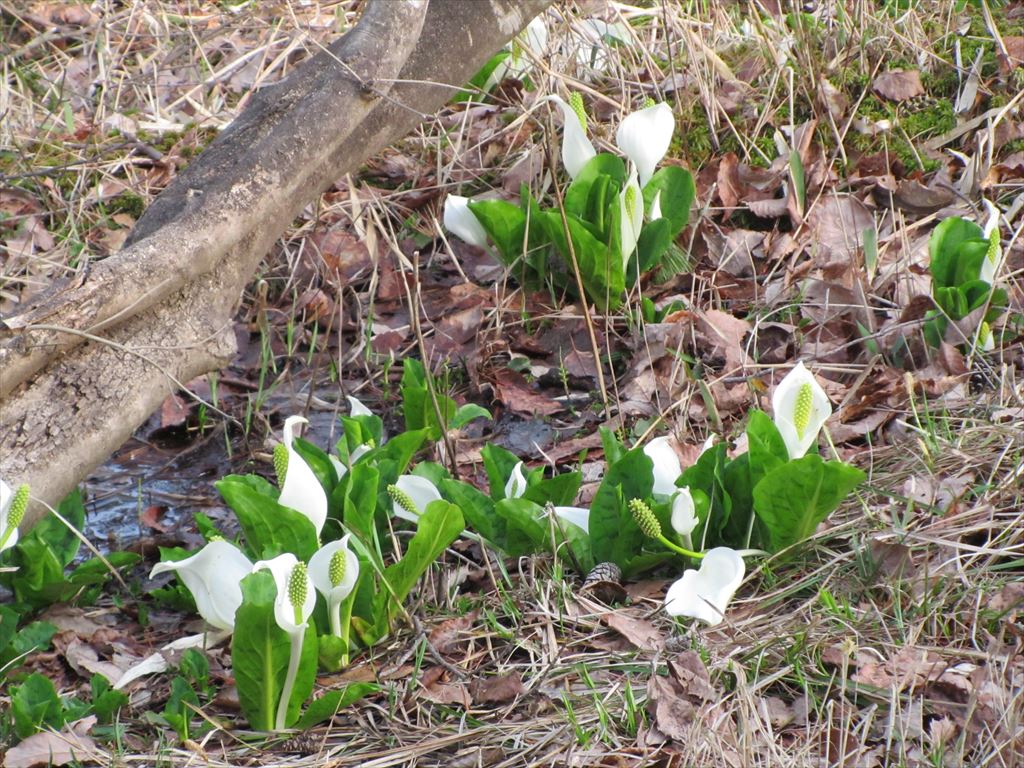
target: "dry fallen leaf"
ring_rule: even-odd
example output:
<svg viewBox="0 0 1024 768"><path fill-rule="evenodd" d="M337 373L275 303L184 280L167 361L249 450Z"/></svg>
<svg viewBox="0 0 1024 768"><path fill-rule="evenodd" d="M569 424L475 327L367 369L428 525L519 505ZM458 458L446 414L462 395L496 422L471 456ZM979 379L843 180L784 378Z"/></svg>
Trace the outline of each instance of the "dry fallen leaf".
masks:
<svg viewBox="0 0 1024 768"><path fill-rule="evenodd" d="M110 765L110 756L103 753L87 733L97 721L96 716L90 716L68 724L59 732L44 731L28 737L7 751L4 761L4 768L35 768L39 766L62 766L72 762L91 762L106 765Z"/></svg>
<svg viewBox="0 0 1024 768"><path fill-rule="evenodd" d="M665 639L661 632L647 620L631 616L622 611L604 613L600 619L609 627L622 635L640 650L654 651L664 646Z"/></svg>
<svg viewBox="0 0 1024 768"><path fill-rule="evenodd" d="M457 704L467 708L473 704L469 689L463 682L448 682L446 670L442 667L433 667L424 671L421 681L421 686L415 695L419 697L438 704Z"/></svg>
<svg viewBox="0 0 1024 768"><path fill-rule="evenodd" d="M429 640L437 652L443 654L449 654L458 650L467 640L467 632L474 624L478 615L478 611L472 611L466 615L442 621L432 629L429 635Z"/></svg>
<svg viewBox="0 0 1024 768"><path fill-rule="evenodd" d="M521 675L517 670L501 675L475 680L471 686L471 693L474 701L482 704L487 703L497 704L510 702L525 692Z"/></svg>
<svg viewBox="0 0 1024 768"><path fill-rule="evenodd" d="M884 98L896 102L902 102L924 94L925 90L921 81L920 74L917 70L892 70L881 74L876 77L872 85L874 91Z"/></svg>

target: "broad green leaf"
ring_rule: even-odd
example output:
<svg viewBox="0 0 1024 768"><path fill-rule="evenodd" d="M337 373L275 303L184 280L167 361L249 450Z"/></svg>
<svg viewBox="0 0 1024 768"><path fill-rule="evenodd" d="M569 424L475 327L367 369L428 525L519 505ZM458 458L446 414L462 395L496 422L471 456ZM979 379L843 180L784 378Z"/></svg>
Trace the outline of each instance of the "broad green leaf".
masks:
<svg viewBox="0 0 1024 768"><path fill-rule="evenodd" d="M601 176L607 177L617 185L616 192L621 189L627 178L626 168L622 159L616 155L608 153L598 153L580 171L566 190L564 200L566 212L582 218L588 218L588 204L591 198L591 193L594 182Z"/></svg>
<svg viewBox="0 0 1024 768"><path fill-rule="evenodd" d="M960 248L964 242L973 239L983 240L983 230L976 224L960 217L949 217L941 222L932 233L929 240L930 267L935 285L942 287L949 287L957 285L957 274Z"/></svg>
<svg viewBox="0 0 1024 768"><path fill-rule="evenodd" d="M11 687L11 712L13 716L15 733L20 739L24 739L36 732L44 725L57 729L64 723L63 707L54 685L47 677L39 673L31 673L21 685Z"/></svg>
<svg viewBox="0 0 1024 768"><path fill-rule="evenodd" d="M557 506L572 506L582 482L582 475L578 472L565 472L529 485L523 497L541 506L549 502Z"/></svg>
<svg viewBox="0 0 1024 768"><path fill-rule="evenodd" d="M57 627L45 621L36 621L17 629L16 633L5 641L0 636L0 680L3 680L3 669L13 660L23 658L29 654L49 649L51 641L57 631ZM0 608L0 612L9 611L14 614L14 622L18 618L15 612L5 606ZM6 632L9 619L4 618L3 627Z"/></svg>
<svg viewBox="0 0 1024 768"><path fill-rule="evenodd" d="M798 150L792 150L790 157L790 174L793 185L793 189L800 212L806 211L806 195L805 170Z"/></svg>
<svg viewBox="0 0 1024 768"><path fill-rule="evenodd" d="M514 468L521 460L514 454L506 449L494 444L489 443L481 449L481 455L488 478L491 499L498 500L505 497L505 485Z"/></svg>
<svg viewBox="0 0 1024 768"><path fill-rule="evenodd" d="M128 696L121 691L112 689L110 681L99 674L94 674L90 679L91 697L91 703L90 708L101 723L110 723L114 721L115 716L120 709L128 705L129 701Z"/></svg>
<svg viewBox="0 0 1024 768"><path fill-rule="evenodd" d="M392 601L401 604L422 575L449 545L458 537L465 527L463 516L459 508L448 502L442 500L431 502L418 520L416 533L408 543L404 556L385 570L383 576L390 588L382 587L379 593L382 605ZM392 604L391 609L386 612L388 616L394 615L400 605ZM380 607L375 617L379 621L382 615Z"/></svg>
<svg viewBox="0 0 1024 768"><path fill-rule="evenodd" d="M243 601L236 614L235 630L232 636L232 663L242 710L252 727L257 730L270 731L274 729L277 709L287 672L291 650L289 635L277 625L274 610L276 587L270 572L260 571L249 575L242 582ZM298 671L288 709L286 725L290 725L298 719L302 703L309 697L315 684L317 655L316 630L310 625L304 636Z"/></svg>
<svg viewBox="0 0 1024 768"><path fill-rule="evenodd" d="M623 568L640 553L646 538L637 526L626 504L633 498L646 499L650 497L653 486L653 463L639 446L624 454L620 459L610 466L591 503L589 525L593 557L598 562L614 562Z"/></svg>
<svg viewBox="0 0 1024 768"><path fill-rule="evenodd" d="M693 176L686 170L677 166L665 166L658 170L643 189L645 209L649 211L655 197L660 191L659 206L663 217L670 222L670 240L675 238L688 224L690 212L696 196L696 191Z"/></svg>
<svg viewBox="0 0 1024 768"><path fill-rule="evenodd" d="M439 484L439 489L443 496L460 508L468 526L497 548L504 550L506 543L504 522L494 514L494 500L470 484L452 479L445 479Z"/></svg>
<svg viewBox="0 0 1024 768"><path fill-rule="evenodd" d="M752 484L756 485L766 473L789 461L788 450L782 437L773 420L761 410L751 410L746 430Z"/></svg>
<svg viewBox="0 0 1024 768"><path fill-rule="evenodd" d="M458 429L464 426L474 419L481 418L489 420L494 420L489 411L481 406L474 403L469 403L459 407L448 425L452 429Z"/></svg>
<svg viewBox="0 0 1024 768"><path fill-rule="evenodd" d="M250 486L229 477L214 484L237 516L247 543L258 559L269 559L289 551L301 560L308 560L318 547L316 528L302 513L281 505L276 501L254 491Z"/></svg>
<svg viewBox="0 0 1024 768"><path fill-rule="evenodd" d="M305 730L329 719L339 712L367 695L378 692L381 688L379 684L366 682L351 683L340 689L327 692L320 698L312 702L306 711L295 726L298 730Z"/></svg>
<svg viewBox="0 0 1024 768"><path fill-rule="evenodd" d="M719 443L710 449L702 453L695 464L683 471L677 485L701 491L709 501L707 507L697 508L700 523L693 533L694 544L706 549L724 543L724 533L727 529L732 510L732 501L727 489L725 474L725 468L728 462L726 443Z"/></svg>
<svg viewBox="0 0 1024 768"><path fill-rule="evenodd" d="M496 246L505 266L511 266L521 255L525 246L526 226L526 213L517 206L503 200L481 200L468 202L468 207L479 221Z"/></svg>
<svg viewBox="0 0 1024 768"><path fill-rule="evenodd" d="M668 219L662 218L646 223L643 227L637 244L636 259L637 270L642 274L659 266L663 256L672 243L671 225Z"/></svg>
<svg viewBox="0 0 1024 768"><path fill-rule="evenodd" d="M841 462L825 462L818 456L812 454L785 464L768 473L754 489L754 505L756 513L767 529L770 549L776 552L804 540L813 534L816 528L865 477L861 470Z"/></svg>
<svg viewBox="0 0 1024 768"><path fill-rule="evenodd" d="M518 557L548 549L550 539L550 533L542 507L524 498L502 499L495 504L495 515L506 524L506 539L504 548L507 554L513 557Z"/></svg>
<svg viewBox="0 0 1024 768"><path fill-rule="evenodd" d="M615 249L597 239L579 219L568 215L566 219L583 285L591 301L601 310L613 310L620 304L625 286L624 266ZM564 224L558 211L547 211L542 214L542 221L547 233L571 271L572 259Z"/></svg>

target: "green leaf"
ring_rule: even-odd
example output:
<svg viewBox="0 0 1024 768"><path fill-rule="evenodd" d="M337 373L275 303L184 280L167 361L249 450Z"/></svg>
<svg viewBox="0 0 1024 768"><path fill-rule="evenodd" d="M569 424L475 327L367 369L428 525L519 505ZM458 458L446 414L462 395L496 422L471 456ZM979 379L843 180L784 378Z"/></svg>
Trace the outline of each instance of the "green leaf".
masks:
<svg viewBox="0 0 1024 768"><path fill-rule="evenodd" d="M344 496L342 501L343 519L346 525L357 537L367 544L373 541L375 530L375 512L380 491L380 474L377 468L367 462L358 462L346 476L347 482L344 487Z"/></svg>
<svg viewBox="0 0 1024 768"><path fill-rule="evenodd" d="M806 194L805 171L799 152L796 150L792 150L790 157L789 167L791 179L793 183L793 190L801 213L806 210Z"/></svg>
<svg viewBox="0 0 1024 768"><path fill-rule="evenodd" d="M461 510L451 503L441 500L430 503L418 520L416 533L409 542L401 560L385 569L383 576L391 589L381 588L379 605L392 603L390 609L384 612L380 606L375 612L375 619L380 621L383 612L389 617L394 615L419 578L440 555L463 531L465 524Z"/></svg>
<svg viewBox="0 0 1024 768"><path fill-rule="evenodd" d="M519 207L503 200L480 200L468 202L468 207L481 224L496 246L505 266L510 266L520 257L526 244L526 213Z"/></svg>
<svg viewBox="0 0 1024 768"><path fill-rule="evenodd" d="M607 180L600 182L607 189L608 181L614 184L614 193L618 192L625 183L627 177L625 163L619 156L608 153L598 153L582 168L565 192L564 203L566 212L584 219L592 220L592 194L595 182L603 176ZM604 191L597 196L603 199L608 193Z"/></svg>
<svg viewBox="0 0 1024 768"><path fill-rule="evenodd" d="M21 685L11 687L11 712L13 716L15 733L21 739L25 739L45 726L59 729L64 721L62 703L52 682L45 676L39 673L31 673Z"/></svg>
<svg viewBox="0 0 1024 768"><path fill-rule="evenodd" d="M671 224L667 218L661 218L647 223L643 226L637 245L637 255L636 262L639 273L644 273L659 266L661 261L662 257L672 244Z"/></svg>
<svg viewBox="0 0 1024 768"><path fill-rule="evenodd" d="M550 539L549 527L541 507L535 503L524 498L502 499L495 504L495 515L505 523L506 537L503 549L509 556L519 557L547 549Z"/></svg>
<svg viewBox="0 0 1024 768"><path fill-rule="evenodd" d="M861 470L841 462L824 462L819 456L811 454L783 465L768 473L754 489L753 495L755 512L767 528L770 550L777 551L804 540L813 534L818 525L834 510L850 491L866 478Z"/></svg>
<svg viewBox="0 0 1024 768"><path fill-rule="evenodd" d="M249 546L259 559L269 559L286 552L291 552L302 560L308 560L318 548L317 534L312 522L301 513L281 505L276 501L255 491L247 484L236 480L233 475L214 484L236 514Z"/></svg>
<svg viewBox="0 0 1024 768"><path fill-rule="evenodd" d="M488 478L491 499L499 500L505 497L505 485L514 468L521 460L516 455L504 448L494 444L489 443L481 449L481 455Z"/></svg>
<svg viewBox="0 0 1024 768"><path fill-rule="evenodd" d="M454 429L458 429L464 426L474 419L481 418L489 420L494 420L489 411L481 406L474 403L468 403L458 408L454 416L449 423L449 428Z"/></svg>
<svg viewBox="0 0 1024 768"><path fill-rule="evenodd" d="M351 683L341 689L330 691L320 698L312 702L307 710L295 726L298 730L305 730L329 719L342 710L364 697L381 690L381 686L375 683L365 682Z"/></svg>
<svg viewBox="0 0 1024 768"><path fill-rule="evenodd" d="M120 709L128 704L129 700L127 695L120 691L112 688L110 682L100 674L94 674L90 680L91 694L91 709L101 723L109 723L114 721L114 717Z"/></svg>
<svg viewBox="0 0 1024 768"><path fill-rule="evenodd" d="M700 542L703 548L711 548L725 543L725 533L729 528L729 522L732 511L732 498L727 490L726 467L728 463L726 443L719 443L710 449L702 453L695 464L685 470L677 483L680 487L689 487L693 491L700 491L708 500L708 505L696 508L700 523L693 533L694 543Z"/></svg>
<svg viewBox="0 0 1024 768"><path fill-rule="evenodd" d="M653 463L640 446L624 454L620 459L610 466L593 499L590 510L589 527L593 557L598 562L614 562L623 568L640 553L646 538L635 522L627 506L628 502L633 498L646 499L651 496L653 485Z"/></svg>
<svg viewBox="0 0 1024 768"><path fill-rule="evenodd" d="M290 659L291 645L289 635L277 625L274 610L274 602L277 592L273 577L267 571L258 571L247 576L242 582L243 601L236 614L235 630L232 636L232 662L242 710L252 727L257 730L274 731L277 707L280 699ZM312 691L315 684L317 656L317 641L315 628L309 626L304 636L298 672L289 705L286 725L290 725L298 719L302 704Z"/></svg>
<svg viewBox="0 0 1024 768"><path fill-rule="evenodd" d="M567 472L528 485L524 497L542 506L549 502L557 506L572 506L582 482L582 476L580 472Z"/></svg>
<svg viewBox="0 0 1024 768"><path fill-rule="evenodd" d="M567 214L566 220L584 288L592 302L601 310L613 310L620 305L625 286L624 266L615 249L597 239L579 219ZM559 211L547 211L541 214L541 221L549 237L571 270L572 259L564 226Z"/></svg>
<svg viewBox="0 0 1024 768"><path fill-rule="evenodd" d="M59 557L44 539L33 537L29 534L15 545L13 563L18 569L11 577L10 581L17 600L35 606L39 606L70 599L79 589L66 581L64 575L64 565Z"/></svg>
<svg viewBox="0 0 1024 768"><path fill-rule="evenodd" d="M748 439L748 451L750 458L750 468L753 485L757 484L764 475L781 465L789 461L788 449L774 421L765 412L758 410L751 410L746 431Z"/></svg>
<svg viewBox="0 0 1024 768"><path fill-rule="evenodd" d="M980 240L984 242L982 229L976 224L960 217L951 217L942 221L931 234L929 242L930 267L935 285L942 287L952 287L958 284L957 275L960 249L963 243L970 240ZM973 276L977 277L978 271Z"/></svg>
<svg viewBox="0 0 1024 768"><path fill-rule="evenodd" d="M102 584L106 582L112 575L107 565L117 570L133 566L143 559L140 554L129 552L113 552L106 556L106 562L97 557L87 560L72 571L68 578L70 583L82 586Z"/></svg>
<svg viewBox="0 0 1024 768"><path fill-rule="evenodd" d="M443 479L439 485L439 490L444 497L459 507L468 526L489 542L498 548L504 550L506 538L504 523L494 515L494 501L475 487L467 483L450 479Z"/></svg>
<svg viewBox="0 0 1024 768"><path fill-rule="evenodd" d="M670 224L670 240L674 239L688 224L690 212L696 197L696 191L693 176L686 170L677 166L664 166L653 175L643 190L645 210L649 210L656 195L660 192L659 205L662 215Z"/></svg>

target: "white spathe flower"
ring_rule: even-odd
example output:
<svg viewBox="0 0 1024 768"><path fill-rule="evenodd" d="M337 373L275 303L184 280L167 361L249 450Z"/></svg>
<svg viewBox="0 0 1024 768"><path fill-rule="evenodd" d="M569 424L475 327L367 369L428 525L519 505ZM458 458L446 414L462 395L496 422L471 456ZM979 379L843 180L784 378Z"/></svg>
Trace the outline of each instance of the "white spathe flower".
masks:
<svg viewBox="0 0 1024 768"><path fill-rule="evenodd" d="M690 535L697 525L699 521L696 515L694 502L689 488L681 488L673 495L671 510L671 524L676 533L688 539Z"/></svg>
<svg viewBox="0 0 1024 768"><path fill-rule="evenodd" d="M449 194L445 201L443 217L443 221L445 228L468 244L481 248L487 249L487 233L483 226L468 206L470 198L457 195Z"/></svg>
<svg viewBox="0 0 1024 768"><path fill-rule="evenodd" d="M295 425L309 422L301 416L291 416L286 419L283 429L283 444L287 451L288 458L285 479L278 500L280 504L300 512L310 520L319 536L327 518L328 504L326 493L313 471L303 458L293 447Z"/></svg>
<svg viewBox="0 0 1024 768"><path fill-rule="evenodd" d="M604 71L608 68L609 58L608 54L609 42L624 44L632 44L632 30L628 24L618 21L612 23L596 18L587 18L574 23L572 30L576 47L576 61L582 66L588 66L599 72Z"/></svg>
<svg viewBox="0 0 1024 768"><path fill-rule="evenodd" d="M253 571L253 564L237 547L222 539L217 539L206 544L200 551L188 558L173 562L160 562L151 569L150 578L166 572L174 572L193 596L199 613L206 622L220 630L233 631L235 614L242 601L241 580Z"/></svg>
<svg viewBox="0 0 1024 768"><path fill-rule="evenodd" d="M578 527L589 534L589 509L571 506L552 506L552 511L562 520Z"/></svg>
<svg viewBox="0 0 1024 768"><path fill-rule="evenodd" d="M635 164L639 174L639 185L644 188L653 175L657 164L663 159L670 145L675 126L675 122L671 107L664 102L633 112L622 120L616 132L616 145Z"/></svg>
<svg viewBox="0 0 1024 768"><path fill-rule="evenodd" d="M257 562L252 570L269 570L274 580L277 592L274 605L275 619L279 627L288 634L290 642L289 662L275 717L275 729L279 731L286 727L288 710L298 671L305 632L315 605L314 587L305 563L300 561L291 553L285 553L270 560Z"/></svg>
<svg viewBox="0 0 1024 768"><path fill-rule="evenodd" d="M19 539L19 526L23 518L28 501L28 485L22 485L17 490L13 490L0 478L0 553L16 545Z"/></svg>
<svg viewBox="0 0 1024 768"><path fill-rule="evenodd" d="M585 129L580 117L569 103L556 95L550 95L546 99L556 103L562 110L564 119L562 147L562 159L563 165L571 178L575 179L584 166L596 155L596 150L586 135Z"/></svg>
<svg viewBox="0 0 1024 768"><path fill-rule="evenodd" d="M680 461L667 436L652 439L644 446L643 451L653 462L653 469L654 483L652 492L657 495L670 496L678 490L675 482L682 472Z"/></svg>
<svg viewBox="0 0 1024 768"><path fill-rule="evenodd" d="M546 51L549 36L547 26L542 15L535 17L519 35L513 41L511 53L496 66L481 89L486 93L506 78L511 77L520 79L531 71L534 65L533 59L542 57ZM526 54L524 48L529 51L532 56Z"/></svg>
<svg viewBox="0 0 1024 768"><path fill-rule="evenodd" d="M360 567L358 557L348 546L351 533L346 535L339 540L329 542L321 547L311 558L309 564L309 575L315 587L326 598L333 635L341 636L340 605L351 594L358 580Z"/></svg>
<svg viewBox="0 0 1024 768"><path fill-rule="evenodd" d="M400 505L397 501L393 502L393 514L400 518L416 523L420 514L424 512L429 504L442 498L441 494L433 483L426 478L416 475L407 474L398 477L395 484L398 489L409 497L418 513L411 512Z"/></svg>
<svg viewBox="0 0 1024 768"><path fill-rule="evenodd" d="M701 620L714 627L722 621L726 607L742 582L746 567L742 558L735 550L725 547L718 547L710 550L703 556L699 570L687 569L681 578L671 585L666 595L664 605L666 611L673 616L687 616Z"/></svg>
<svg viewBox="0 0 1024 768"><path fill-rule="evenodd" d="M254 564L252 571L269 570L274 580L277 590L274 607L276 621L279 627L290 635L304 632L315 605L315 595L314 586L304 563L300 562L293 553L285 553L270 560L260 561Z"/></svg>
<svg viewBox="0 0 1024 768"><path fill-rule="evenodd" d="M514 467L506 483L504 490L506 498L510 499L522 497L526 492L528 485L527 480L522 470L524 465L521 460Z"/></svg>
<svg viewBox="0 0 1024 768"><path fill-rule="evenodd" d="M785 443L791 459L798 459L804 456L815 441L821 428L832 413L832 406L826 394L809 370L800 361L783 379L776 388L772 397L773 419Z"/></svg>
<svg viewBox="0 0 1024 768"><path fill-rule="evenodd" d="M979 279L994 286L995 279L1001 259L1001 249L999 229L1000 210L986 198L982 200L989 213L989 216L983 231L984 236L990 243L980 268Z"/></svg>
<svg viewBox="0 0 1024 768"><path fill-rule="evenodd" d="M628 179L619 196L620 212L621 216L620 237L622 263L624 270L630 257L636 248L643 224L643 196L637 180L637 168L632 167Z"/></svg>

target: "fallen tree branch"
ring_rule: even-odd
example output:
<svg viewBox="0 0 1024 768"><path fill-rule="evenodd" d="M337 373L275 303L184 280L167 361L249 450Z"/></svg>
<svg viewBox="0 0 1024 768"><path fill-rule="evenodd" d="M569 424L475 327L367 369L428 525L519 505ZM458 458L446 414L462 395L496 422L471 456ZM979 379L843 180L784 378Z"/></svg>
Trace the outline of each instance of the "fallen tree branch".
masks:
<svg viewBox="0 0 1024 768"><path fill-rule="evenodd" d="M356 28L296 71L287 81L258 93L243 114L169 186L139 220L122 253L96 265L81 285L56 288L43 302L7 320L9 338L0 354L0 477L30 483L35 497L54 505L130 436L174 388L168 376L183 382L224 365L234 354L232 318L242 291L268 249L303 205L366 158L410 132L426 114L433 113L499 48L548 4L549 0L445 0L394 2L372 1ZM83 333L61 333L55 326L95 335L101 328L111 344L84 341ZM41 506L29 508L28 521L40 516Z"/></svg>

